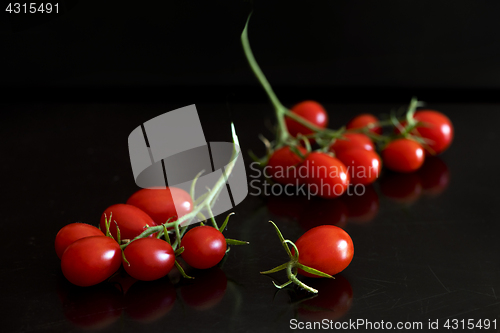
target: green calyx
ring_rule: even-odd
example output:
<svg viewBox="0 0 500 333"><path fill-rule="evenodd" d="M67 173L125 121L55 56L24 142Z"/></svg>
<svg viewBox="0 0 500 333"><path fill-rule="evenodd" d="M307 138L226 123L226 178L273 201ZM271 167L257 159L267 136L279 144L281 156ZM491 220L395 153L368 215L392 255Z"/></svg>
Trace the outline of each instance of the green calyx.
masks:
<svg viewBox="0 0 500 333"><path fill-rule="evenodd" d="M304 265L299 262L299 252L296 246L292 241L284 239L282 234L279 229L273 221L268 221L273 225L280 240L290 259L289 262L285 263L274 268L266 271L260 272L262 274L271 274L282 270L286 270L288 279L288 281L283 284L279 285L273 281L273 283L278 289L282 289L292 283L293 283L306 290L314 294L318 293L318 290L308 286L302 282L297 278L298 268L308 273L322 277L331 278L335 278L328 274L315 269ZM289 245L293 248L293 253L290 249Z"/></svg>

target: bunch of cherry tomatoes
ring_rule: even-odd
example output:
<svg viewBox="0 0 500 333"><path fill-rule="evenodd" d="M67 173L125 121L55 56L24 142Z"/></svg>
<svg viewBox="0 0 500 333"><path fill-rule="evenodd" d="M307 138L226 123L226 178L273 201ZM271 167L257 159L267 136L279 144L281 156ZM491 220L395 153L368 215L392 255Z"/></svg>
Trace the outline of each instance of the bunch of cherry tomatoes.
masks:
<svg viewBox="0 0 500 333"><path fill-rule="evenodd" d="M183 235L177 233L176 239L172 242L165 226L164 232L144 233L148 228L159 226L188 214L193 210L193 202L191 196L182 189L170 187L161 189L142 189L133 194L125 204L116 204L109 207L102 214L99 227L81 223L73 223L65 226L58 233L55 240L55 250L61 261L63 275L72 283L79 286L91 286L107 280L122 266L129 275L138 280L147 281L159 279L168 274L175 265L184 274L182 268L175 259L180 255L189 266L199 269L205 269L217 265L223 258L227 250L226 238L222 234L228 219L220 229L205 224L191 228Z"/></svg>

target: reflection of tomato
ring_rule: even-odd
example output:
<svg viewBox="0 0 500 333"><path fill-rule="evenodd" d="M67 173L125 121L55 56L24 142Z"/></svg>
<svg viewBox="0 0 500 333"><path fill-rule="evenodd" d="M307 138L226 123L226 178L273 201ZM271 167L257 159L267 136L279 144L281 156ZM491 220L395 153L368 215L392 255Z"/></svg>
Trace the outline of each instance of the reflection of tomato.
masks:
<svg viewBox="0 0 500 333"><path fill-rule="evenodd" d="M328 121L328 115L322 105L317 102L313 101L304 101L293 106L290 110L297 115L303 118L319 128L326 128ZM303 125L290 118L285 117L285 123L290 134L295 137L300 133L306 135L314 132Z"/></svg>
<svg viewBox="0 0 500 333"><path fill-rule="evenodd" d="M197 310L207 310L213 307L221 301L225 293L227 285L227 279L225 274L219 267L215 267L208 270L198 271L194 274L195 279L188 284L181 287L180 291L182 298L187 305Z"/></svg>
<svg viewBox="0 0 500 333"><path fill-rule="evenodd" d="M387 173L381 178L380 183L380 188L383 195L397 202L404 203L412 203L418 200L422 192L422 187L420 177L415 173L402 174L398 173Z"/></svg>
<svg viewBox="0 0 500 333"><path fill-rule="evenodd" d="M101 329L108 326L117 320L120 316L122 311L121 296L120 292L110 284L102 284L86 288L82 288L71 285L68 283L62 283L60 287L64 294L63 309L65 317L79 328L92 329Z"/></svg>
<svg viewBox="0 0 500 333"><path fill-rule="evenodd" d="M379 198L377 193L372 185L364 186L365 192L361 195L357 195L353 192L352 195L344 195L341 199L345 204L347 208L348 212L348 221L350 222L365 223L370 221L377 215L379 208Z"/></svg>
<svg viewBox="0 0 500 333"><path fill-rule="evenodd" d="M321 225L334 225L340 227L344 227L346 223L348 215L347 208L342 200L338 199L330 199L314 198L309 201L309 203L303 211L299 219L299 224L305 231Z"/></svg>
<svg viewBox="0 0 500 333"><path fill-rule="evenodd" d="M442 193L447 187L450 181L450 177L448 168L445 162L442 161L439 157L429 156L426 160L421 169L418 170L418 174L421 178L421 182L424 193L425 194L436 196Z"/></svg>
<svg viewBox="0 0 500 333"><path fill-rule="evenodd" d="M310 281L306 281L306 284L318 290L317 296L306 300L298 304L297 314L303 321L319 321L326 319L336 321L345 315L351 307L353 299L353 293L352 288L348 280L340 274L336 275L334 280L330 279L311 279Z"/></svg>
<svg viewBox="0 0 500 333"><path fill-rule="evenodd" d="M113 284L116 288L118 290L123 294L126 294L132 285L136 283L138 280L134 278L129 275L123 270L119 270L118 272L111 277L108 281L109 283Z"/></svg>
<svg viewBox="0 0 500 333"><path fill-rule="evenodd" d="M193 208L193 203L189 194L182 189L174 187L167 187L169 188L147 189L142 189L136 192L127 200L127 204L132 205L141 209L152 218L157 225L164 224L169 218L173 218L169 222L175 221L179 217L181 217L191 212Z"/></svg>
<svg viewBox="0 0 500 333"><path fill-rule="evenodd" d="M137 321L144 322L146 323L155 321L161 318L171 311L175 303L176 297L176 290L167 278L148 282L139 281L132 286L125 297L125 302L126 306L125 311L129 317Z"/></svg>
<svg viewBox="0 0 500 333"><path fill-rule="evenodd" d="M295 242L299 255L299 263L331 275L334 275L344 270L351 263L354 253L354 247L351 237L342 229L338 227L330 225L322 225L309 230L305 233ZM298 272L305 276L318 278L319 276L308 273L299 269Z"/></svg>
<svg viewBox="0 0 500 333"><path fill-rule="evenodd" d="M286 217L294 219L298 219L308 203L307 197L297 196L288 196L282 195L280 196L269 196L268 200L266 205L269 212L274 215L281 217Z"/></svg>

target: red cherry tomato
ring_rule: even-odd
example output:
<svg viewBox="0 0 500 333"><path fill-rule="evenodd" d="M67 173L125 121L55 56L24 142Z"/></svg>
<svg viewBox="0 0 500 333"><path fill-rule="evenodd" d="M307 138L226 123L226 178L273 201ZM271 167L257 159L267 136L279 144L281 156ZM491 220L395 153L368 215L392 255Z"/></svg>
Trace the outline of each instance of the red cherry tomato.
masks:
<svg viewBox="0 0 500 333"><path fill-rule="evenodd" d="M337 153L337 158L347 167L347 171L350 177L350 183L355 185L358 184L366 185L372 183L379 177L382 164L379 155L375 152L366 150L362 148L354 148L347 150L343 150Z"/></svg>
<svg viewBox="0 0 500 333"><path fill-rule="evenodd" d="M371 114L365 113L367 114L361 114L357 116L350 120L346 126L346 129L354 129L366 127L368 125L378 123L378 118ZM379 125L369 130L376 134L382 134L382 129Z"/></svg>
<svg viewBox="0 0 500 333"><path fill-rule="evenodd" d="M61 261L61 266L64 276L72 283L79 286L89 286L97 284L105 280L118 270L121 264L121 249L117 242L108 237L96 236L92 236L78 240L67 247L63 254Z"/></svg>
<svg viewBox="0 0 500 333"><path fill-rule="evenodd" d="M347 206L339 199L331 199L331 200L320 198L312 198L307 206L303 211L298 221L300 226L305 230L311 229L320 225L334 225L340 227L344 227L346 224L348 216Z"/></svg>
<svg viewBox="0 0 500 333"><path fill-rule="evenodd" d="M174 187L170 187L166 188L162 188L142 189L136 192L128 199L126 203L139 208L151 217L157 225L164 224L171 217L170 223L185 215L191 212L193 208L193 203L192 199L188 193L182 189Z"/></svg>
<svg viewBox="0 0 500 333"><path fill-rule="evenodd" d="M128 316L134 320L143 323L149 323L154 322L165 316L173 309L176 298L176 291L169 279L160 279L158 280L145 282L139 281L133 285L125 296L125 311Z"/></svg>
<svg viewBox="0 0 500 333"><path fill-rule="evenodd" d="M334 275L344 270L349 265L352 260L354 252L354 247L351 237L342 229L338 227L329 225L322 225L309 230L300 237L295 244L299 252L299 263L321 271L331 275ZM312 277L318 277L318 276L305 272L299 269L299 273L305 276Z"/></svg>
<svg viewBox="0 0 500 333"><path fill-rule="evenodd" d="M200 271L194 274L195 279L189 284L182 286L180 290L181 295L185 303L192 308L197 310L204 311L212 308L222 300L225 294L227 286L227 279L225 273L218 266L211 269Z"/></svg>
<svg viewBox="0 0 500 333"><path fill-rule="evenodd" d="M113 237L117 240L117 234L116 223L120 229L121 239L132 239L141 234L146 226L154 226L156 225L150 216L140 209L134 206L126 204L116 204L107 208L101 216L100 225L101 230L106 230L105 215L109 221L111 215L110 231Z"/></svg>
<svg viewBox="0 0 500 333"><path fill-rule="evenodd" d="M420 178L417 173L406 173L402 174L398 173L388 173L381 178L380 187L382 194L396 202L404 204L410 204L418 200L422 193L422 186Z"/></svg>
<svg viewBox="0 0 500 333"><path fill-rule="evenodd" d="M161 239L153 238L142 238L132 242L125 248L124 253L125 257L128 262L123 261L123 265L127 273L134 278L143 281L150 281L158 279L168 274L174 265L175 261L175 255L171 245Z"/></svg>
<svg viewBox="0 0 500 333"><path fill-rule="evenodd" d="M320 128L326 128L328 121L328 115L322 105L317 102L313 101L304 101L297 104L290 109L290 111L300 116L314 125ZM306 135L313 133L313 131L301 124L292 119L285 117L285 123L290 134L295 137L299 134Z"/></svg>
<svg viewBox="0 0 500 333"><path fill-rule="evenodd" d="M224 256L227 248L226 240L220 231L210 226L198 226L188 231L181 240L181 247L184 247L184 252L182 253L182 257L186 262L186 263L195 268L204 269L212 267L218 264Z"/></svg>
<svg viewBox="0 0 500 333"><path fill-rule="evenodd" d="M360 133L345 133L342 138L337 139L334 143L330 148L330 152L338 153L344 150L355 148L360 148L371 151L376 150L372 141L367 135Z"/></svg>
<svg viewBox="0 0 500 333"><path fill-rule="evenodd" d="M403 138L390 142L382 152L382 157L384 164L388 169L399 172L412 172L420 168L424 161L425 155L422 146L418 143L412 140Z"/></svg>
<svg viewBox="0 0 500 333"><path fill-rule="evenodd" d="M57 233L55 241L55 249L58 256L60 260L64 252L67 247L79 239L91 236L105 236L103 232L94 226L88 224L82 223L72 223L65 226Z"/></svg>
<svg viewBox="0 0 500 333"><path fill-rule="evenodd" d="M303 160L296 154L287 146L285 146L277 150L272 154L264 171L266 174L271 176L273 180L281 184L296 184L298 178L297 175L297 171L295 167ZM307 150L300 146L296 148L305 156L307 154Z"/></svg>
<svg viewBox="0 0 500 333"><path fill-rule="evenodd" d="M364 186L364 193L359 195L352 193L352 195L346 195L341 198L344 202L347 208L348 212L348 221L358 223L366 223L372 220L377 215L379 208L379 198L377 193L371 184L367 186Z"/></svg>
<svg viewBox="0 0 500 333"><path fill-rule="evenodd" d="M416 132L422 137L429 140L428 147L428 152L432 155L439 154L445 151L450 145L453 139L454 133L453 125L448 117L438 111L430 110L419 110L414 115L414 119L425 124L416 128Z"/></svg>
<svg viewBox="0 0 500 333"><path fill-rule="evenodd" d="M450 181L450 177L448 168L445 162L438 157L430 156L425 158L426 159L422 167L417 172L421 180L422 188L424 193L432 196L436 196L442 193L447 187Z"/></svg>
<svg viewBox="0 0 500 333"><path fill-rule="evenodd" d="M318 152L313 152L308 155L304 161L299 167L299 175L301 179L301 182L307 185L307 191L312 195L317 195L324 198L333 198L342 195L346 190L349 183L349 175L345 166L340 160L324 153Z"/></svg>

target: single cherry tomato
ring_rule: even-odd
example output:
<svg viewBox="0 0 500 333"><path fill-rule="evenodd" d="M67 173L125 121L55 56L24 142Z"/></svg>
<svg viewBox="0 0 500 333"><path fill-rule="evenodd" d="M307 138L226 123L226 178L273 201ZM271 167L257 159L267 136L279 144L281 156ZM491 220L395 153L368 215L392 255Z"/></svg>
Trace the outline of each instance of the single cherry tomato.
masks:
<svg viewBox="0 0 500 333"><path fill-rule="evenodd" d="M358 184L366 185L372 183L379 177L382 165L379 155L374 151L369 151L362 148L351 148L353 149L343 150L337 153L336 157L346 166L350 179L350 183L355 185Z"/></svg>
<svg viewBox="0 0 500 333"><path fill-rule="evenodd" d="M324 198L332 198L337 197L343 194L347 188L350 179L345 166L340 160L324 153L318 152L311 152L306 158L302 164L298 168L298 173L301 179L301 182L307 185L307 190L310 195L317 195Z"/></svg>
<svg viewBox="0 0 500 333"><path fill-rule="evenodd" d="M174 265L175 261L175 255L171 245L163 240L155 238L141 238L130 243L125 249L124 254L128 264L123 259L123 265L127 273L136 279L144 281L150 281L158 279L168 274Z"/></svg>
<svg viewBox="0 0 500 333"><path fill-rule="evenodd" d="M422 186L420 176L416 173L387 173L380 179L380 187L382 194L396 202L404 204L410 204L418 200L422 193Z"/></svg>
<svg viewBox="0 0 500 333"><path fill-rule="evenodd" d="M72 223L65 226L57 233L55 240L55 249L58 257L61 258L66 248L74 242L79 239L91 236L105 236L103 232L96 227L88 224L82 223Z"/></svg>
<svg viewBox="0 0 500 333"><path fill-rule="evenodd" d="M330 225L322 225L309 230L303 234L295 243L299 253L299 263L331 275L334 275L344 270L349 265L352 260L354 252L354 247L351 237L342 229L338 227ZM299 273L305 276L312 277L320 277L300 270L299 268Z"/></svg>
<svg viewBox="0 0 500 333"><path fill-rule="evenodd" d="M438 157L430 156L425 158L426 159L423 165L417 172L421 180L422 188L424 193L432 196L436 196L442 193L447 187L450 181L450 176L448 168L445 162Z"/></svg>
<svg viewBox="0 0 500 333"><path fill-rule="evenodd" d="M319 128L326 128L328 121L328 115L326 111L320 103L313 101L304 101L293 106L290 110ZM288 117L285 117L285 123L290 134L295 137L299 134L306 135L313 133L313 131L303 125Z"/></svg>
<svg viewBox="0 0 500 333"><path fill-rule="evenodd" d="M326 319L335 321L346 315L353 303L353 290L348 280L340 274L337 274L334 279L315 279L306 283L306 284L318 290L317 296L308 299L302 302L298 303L297 315L305 321L309 321L314 322Z"/></svg>
<svg viewBox="0 0 500 333"><path fill-rule="evenodd" d="M356 223L366 223L372 220L377 215L379 208L379 198L377 193L371 184L363 187L365 191L359 195L355 193L348 193L348 195L344 195L341 199L345 204L347 208L348 212L348 221Z"/></svg>
<svg viewBox="0 0 500 333"><path fill-rule="evenodd" d="M344 227L346 224L348 216L348 210L344 203L339 199L311 198L307 207L303 211L298 221L300 226L305 230L311 229L320 225L334 225L340 227Z"/></svg>
<svg viewBox="0 0 500 333"><path fill-rule="evenodd" d="M414 119L419 122L423 122L423 125L416 127L415 131L422 137L429 140L427 151L432 155L440 154L448 148L453 140L454 132L453 126L449 118L440 112L432 110L419 110L414 115Z"/></svg>
<svg viewBox="0 0 500 333"><path fill-rule="evenodd" d="M281 184L297 184L297 179L298 179L296 166L303 160L296 154L287 146L275 150L269 159L268 164L264 170L265 174L271 176L273 180ZM307 150L300 146L296 148L305 156L307 154Z"/></svg>
<svg viewBox="0 0 500 333"><path fill-rule="evenodd" d="M365 113L367 114L361 114L357 116L350 120L346 126L346 129L356 129L365 127L371 124L375 124L379 122L378 118L371 114ZM371 127L370 131L376 134L382 135L382 129L380 126L376 126L372 128Z"/></svg>
<svg viewBox="0 0 500 333"><path fill-rule="evenodd" d="M72 283L79 286L89 286L97 284L105 280L118 270L121 264L121 249L117 242L108 237L96 236L92 236L80 239L68 246L61 259L61 266L64 276Z"/></svg>
<svg viewBox="0 0 500 333"><path fill-rule="evenodd" d="M224 256L227 248L226 240L221 232L213 227L209 226L197 226L188 231L183 237L181 241L181 247L185 247L181 257L186 261L186 263L195 268L204 269L212 267L218 264Z"/></svg>
<svg viewBox="0 0 500 333"><path fill-rule="evenodd" d="M399 172L413 172L421 167L425 158L424 150L420 144L415 141L404 138L391 141L382 152L382 157L384 164L388 169Z"/></svg>
<svg viewBox="0 0 500 333"><path fill-rule="evenodd" d="M181 296L185 303L190 307L200 311L204 311L212 308L222 300L225 294L227 286L227 279L225 273L219 267L215 267L208 270L199 271L194 274L194 280L189 284L183 285L180 289Z"/></svg>
<svg viewBox="0 0 500 333"><path fill-rule="evenodd" d="M151 217L157 226L163 224L171 217L170 223L191 212L193 208L193 202L191 197L187 192L182 189L174 187L169 187L165 188L160 188L142 189L136 192L125 203L139 208Z"/></svg>
<svg viewBox="0 0 500 333"><path fill-rule="evenodd" d="M173 309L177 297L175 288L169 280L170 279L160 279L158 280L145 282L139 281L133 285L125 296L125 311L128 316L134 320L143 323L148 323L155 322L169 313Z"/></svg>
<svg viewBox="0 0 500 333"><path fill-rule="evenodd" d="M371 151L376 150L372 141L367 135L360 133L345 133L342 138L337 139L331 147L330 145L330 151L336 153L346 150L354 148L360 148Z"/></svg>
<svg viewBox="0 0 500 333"><path fill-rule="evenodd" d="M110 231L113 237L117 240L117 231L116 226L117 224L120 230L121 239L132 239L141 234L144 230L146 226L154 226L156 225L150 216L140 209L134 206L127 204L116 204L107 208L102 214L100 222L100 228L104 231L106 230L105 217L109 220L111 216Z"/></svg>

